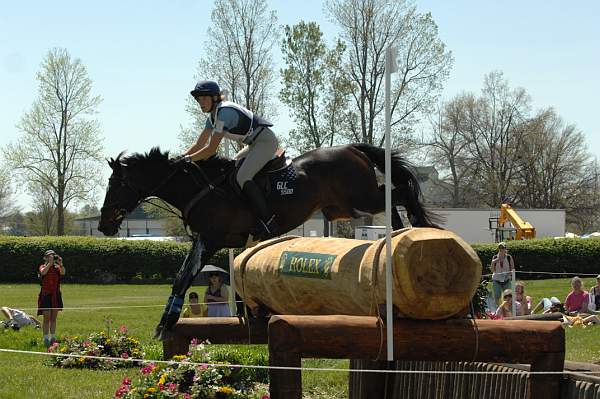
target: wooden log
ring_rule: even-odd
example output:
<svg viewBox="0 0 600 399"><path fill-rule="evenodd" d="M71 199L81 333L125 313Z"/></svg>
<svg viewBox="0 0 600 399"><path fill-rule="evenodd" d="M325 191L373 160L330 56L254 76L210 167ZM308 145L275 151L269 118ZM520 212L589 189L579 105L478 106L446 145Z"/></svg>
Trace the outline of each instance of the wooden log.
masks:
<svg viewBox="0 0 600 399"><path fill-rule="evenodd" d="M267 319L247 319L239 317L206 317L204 318L188 318L180 319L174 327L172 331L168 332L166 338L163 342L163 355L165 359L169 359L176 355L187 354L190 342L194 338L201 340L207 340L214 344L265 344L268 342L267 333Z"/></svg>
<svg viewBox="0 0 600 399"><path fill-rule="evenodd" d="M394 321L394 357L398 359L411 360L480 361L514 363L532 363L540 353L564 353L564 331L559 322L540 322L525 320L517 321L495 320L477 320L455 319L435 321L401 319ZM290 316L272 316L269 325L269 344L277 352L290 352L301 353L303 357L374 359L387 359L385 325L373 317L347 316Z"/></svg>
<svg viewBox="0 0 600 399"><path fill-rule="evenodd" d="M559 322L487 320L456 320L437 321L394 320L394 358L398 360L452 361L475 361L531 364L531 371L562 371L565 351L564 331ZM269 351L273 358L272 365L279 365L276 360L279 356L296 354L302 357L368 359L386 359L385 326L373 317L339 316L273 316L269 324ZM558 399L560 394L560 375L530 375L527 398L547 398ZM286 398L283 392L295 392L301 388L301 377L288 376L285 384L271 386L271 399ZM364 392L369 392L369 387L363 387ZM382 376L373 380L381 382Z"/></svg>
<svg viewBox="0 0 600 399"><path fill-rule="evenodd" d="M335 314L376 316L379 306L385 303L386 277L385 240L369 241L338 238L282 237L267 241L247 250L235 258L235 276L238 293L250 307L256 308L262 305L274 314L314 315ZM396 231L392 237L393 271L393 303L397 314L416 319L443 319L456 315L468 305L479 284L481 273L481 263L475 251L463 240L452 232L430 228L415 228Z"/></svg>
<svg viewBox="0 0 600 399"><path fill-rule="evenodd" d="M541 314L535 314L518 316L508 317L504 318L504 320L527 320L550 321L562 321L563 315L558 312L553 313Z"/></svg>

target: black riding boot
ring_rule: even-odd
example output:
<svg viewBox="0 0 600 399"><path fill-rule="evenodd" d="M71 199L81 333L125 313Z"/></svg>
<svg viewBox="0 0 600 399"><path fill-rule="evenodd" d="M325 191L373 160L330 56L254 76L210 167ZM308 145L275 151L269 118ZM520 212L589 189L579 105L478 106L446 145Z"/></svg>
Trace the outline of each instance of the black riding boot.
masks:
<svg viewBox="0 0 600 399"><path fill-rule="evenodd" d="M268 206L261 190L254 181L250 180L245 183L242 191L244 195L249 201L251 206L258 217L264 234L264 238L271 238L279 235L278 227L275 221L275 216Z"/></svg>

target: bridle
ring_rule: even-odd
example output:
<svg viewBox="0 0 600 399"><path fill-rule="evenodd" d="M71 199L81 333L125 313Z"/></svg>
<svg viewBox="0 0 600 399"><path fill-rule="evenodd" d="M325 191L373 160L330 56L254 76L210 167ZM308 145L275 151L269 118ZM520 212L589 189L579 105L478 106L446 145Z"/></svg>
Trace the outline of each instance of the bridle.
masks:
<svg viewBox="0 0 600 399"><path fill-rule="evenodd" d="M142 203L146 202L172 213L181 218L181 217L171 210L155 203L151 202L151 199L156 198L155 195L161 187L162 188L178 171L178 169L174 169L171 173L156 186L148 192L144 193L136 189L126 182L122 177L113 175L109 179L109 190L111 185L115 183L122 187L127 189L136 195L136 198L140 198L136 204L131 208L134 209ZM130 211L125 208L117 208L118 201L114 201L101 207L101 213L108 208L112 208L116 209L116 215L114 218L114 222L120 223Z"/></svg>

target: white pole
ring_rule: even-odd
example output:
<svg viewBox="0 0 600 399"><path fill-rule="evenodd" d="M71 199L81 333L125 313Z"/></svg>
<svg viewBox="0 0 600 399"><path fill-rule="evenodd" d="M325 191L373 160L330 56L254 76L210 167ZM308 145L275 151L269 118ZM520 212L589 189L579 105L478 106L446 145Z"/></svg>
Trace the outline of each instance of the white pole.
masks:
<svg viewBox="0 0 600 399"><path fill-rule="evenodd" d="M513 316L517 316L516 301L516 292L515 288L516 280L516 271L513 269L511 272L511 280L512 300L512 310Z"/></svg>
<svg viewBox="0 0 600 399"><path fill-rule="evenodd" d="M391 75L395 70L395 51L390 47L386 48L385 67L385 212L386 234L386 315L387 337L387 361L394 361L393 350L393 325L392 302L392 283L393 275L392 271L393 265L392 261L391 240L391 188L392 184L391 179L391 141L390 137L391 113L391 103L390 99L391 83Z"/></svg>
<svg viewBox="0 0 600 399"><path fill-rule="evenodd" d="M234 265L234 250L229 248L229 262L230 284L229 296L230 300L230 309L233 313L231 314L236 314L237 309L236 308L237 305L235 295L236 291L235 290ZM228 159L230 156L230 146L231 144L229 139L224 140L225 148L225 155Z"/></svg>

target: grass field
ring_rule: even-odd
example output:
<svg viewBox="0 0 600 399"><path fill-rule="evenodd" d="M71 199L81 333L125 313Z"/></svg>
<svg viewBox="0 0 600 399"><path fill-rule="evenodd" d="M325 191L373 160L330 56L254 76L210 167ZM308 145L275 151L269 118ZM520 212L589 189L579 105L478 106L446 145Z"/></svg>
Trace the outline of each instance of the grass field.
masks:
<svg viewBox="0 0 600 399"><path fill-rule="evenodd" d="M58 315L58 336L84 335L106 329L105 320L111 318L113 327L126 326L131 335L141 340L147 358L162 359L162 345L152 338L154 327L162 312L163 305L170 291L170 287L165 285L76 285L64 284L62 290L66 309ZM4 383L0 385L0 398L36 398L41 397L64 398L107 398L113 395L123 377L134 375L134 368L107 372L53 368L45 365L43 357L31 355L0 353L0 378ZM347 372L303 372L303 384L306 398L347 398ZM587 362L599 359L600 326L583 329L567 329L567 359ZM25 309L34 315L39 285L14 285L0 284L0 305ZM0 330L0 348L40 351L44 351L41 331L25 327L22 331ZM569 290L569 279L557 279L526 282L526 294L534 296L534 302L545 296L555 296L564 299ZM348 368L348 361L325 360L304 360L303 365L307 367L323 367ZM67 309L73 307L149 306L158 306L105 309ZM257 346L243 350L266 351L266 347ZM587 288L593 280L585 280Z"/></svg>

